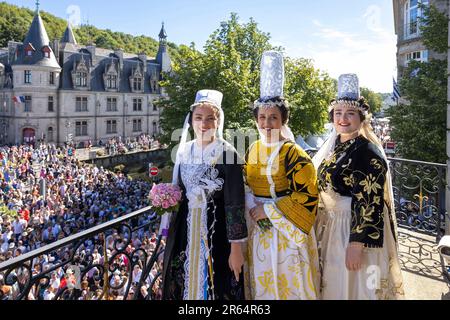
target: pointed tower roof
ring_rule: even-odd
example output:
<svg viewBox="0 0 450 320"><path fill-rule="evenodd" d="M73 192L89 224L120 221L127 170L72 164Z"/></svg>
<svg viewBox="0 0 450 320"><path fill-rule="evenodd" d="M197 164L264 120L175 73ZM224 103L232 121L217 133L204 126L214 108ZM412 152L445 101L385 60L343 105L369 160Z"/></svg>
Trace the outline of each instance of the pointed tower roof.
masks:
<svg viewBox="0 0 450 320"><path fill-rule="evenodd" d="M68 22L68 24L63 36L61 40L62 43L68 43L77 44L77 43L72 27L70 22Z"/></svg>
<svg viewBox="0 0 450 320"><path fill-rule="evenodd" d="M159 47L156 57L156 62L161 65L161 70L164 72L169 72L171 69L171 59L168 52L167 43L166 38L167 40L167 35L164 27L164 23L163 21L161 30L159 36L160 40Z"/></svg>
<svg viewBox="0 0 450 320"><path fill-rule="evenodd" d="M164 22L162 22L162 26L159 34L159 39L160 41L168 39L167 38L167 34L164 27Z"/></svg>
<svg viewBox="0 0 450 320"><path fill-rule="evenodd" d="M40 15L38 11L36 11L36 13L34 17L31 25L26 37L24 41L24 45L29 45L27 44L31 43L35 49L40 49L45 46L49 46L50 42L47 33Z"/></svg>
<svg viewBox="0 0 450 320"><path fill-rule="evenodd" d="M17 59L13 64L18 65L36 65L56 68L60 68L55 56L50 46L50 41L43 22L39 12L39 3L37 0L36 6L37 4L36 12L28 32L22 46L19 47ZM26 54L27 49L31 49L33 51L31 55Z"/></svg>

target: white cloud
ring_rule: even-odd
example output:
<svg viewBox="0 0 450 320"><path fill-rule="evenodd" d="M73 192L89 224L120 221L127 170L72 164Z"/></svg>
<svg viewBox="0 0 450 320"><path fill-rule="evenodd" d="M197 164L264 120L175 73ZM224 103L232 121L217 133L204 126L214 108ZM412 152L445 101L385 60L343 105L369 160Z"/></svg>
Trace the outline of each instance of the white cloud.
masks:
<svg viewBox="0 0 450 320"><path fill-rule="evenodd" d="M354 23L355 28L350 32L341 30L332 26L327 26L318 20L311 21L317 30L312 35L312 41L301 45L285 45L288 56L312 58L316 67L326 71L333 77L337 78L340 74L352 72L358 74L362 86L368 87L379 92L390 92L392 88L392 77L395 71L396 63L396 38L393 32L382 28L380 20L381 10L375 6L369 6L362 17L366 23L365 27L359 23Z"/></svg>
<svg viewBox="0 0 450 320"><path fill-rule="evenodd" d="M319 27L322 27L322 25L319 20L315 19L311 22L313 22L313 24Z"/></svg>

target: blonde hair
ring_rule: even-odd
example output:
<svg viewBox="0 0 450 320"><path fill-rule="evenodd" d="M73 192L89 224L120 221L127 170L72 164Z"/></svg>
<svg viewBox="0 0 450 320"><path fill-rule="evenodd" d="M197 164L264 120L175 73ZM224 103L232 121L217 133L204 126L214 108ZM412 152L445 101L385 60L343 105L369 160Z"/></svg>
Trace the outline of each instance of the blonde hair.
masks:
<svg viewBox="0 0 450 320"><path fill-rule="evenodd" d="M378 137L374 132L370 122L372 116L370 113L362 124L360 131L361 135L365 137L369 141L378 147L386 163L387 169L384 187L384 199L390 211L394 226L394 232L396 236L398 234L395 207L391 172L388 159L384 150L382 143Z"/></svg>

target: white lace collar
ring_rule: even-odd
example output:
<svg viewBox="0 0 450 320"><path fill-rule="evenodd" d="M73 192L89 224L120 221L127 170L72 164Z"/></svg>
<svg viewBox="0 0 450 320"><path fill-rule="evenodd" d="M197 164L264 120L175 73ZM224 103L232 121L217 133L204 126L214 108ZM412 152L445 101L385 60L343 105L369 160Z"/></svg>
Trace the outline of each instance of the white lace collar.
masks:
<svg viewBox="0 0 450 320"><path fill-rule="evenodd" d="M204 164L213 165L224 151L224 145L225 141L221 139L217 139L205 147L198 144L197 140L193 140L187 143L184 151L182 155L181 164Z"/></svg>

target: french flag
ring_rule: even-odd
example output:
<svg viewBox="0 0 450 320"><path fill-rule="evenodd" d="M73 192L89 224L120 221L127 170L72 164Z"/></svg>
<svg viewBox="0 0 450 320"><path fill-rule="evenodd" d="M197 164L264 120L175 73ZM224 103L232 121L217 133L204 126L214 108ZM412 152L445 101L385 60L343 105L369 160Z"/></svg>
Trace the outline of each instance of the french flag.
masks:
<svg viewBox="0 0 450 320"><path fill-rule="evenodd" d="M25 103L25 97L23 96L14 96L13 99L14 103L20 103L18 104Z"/></svg>

